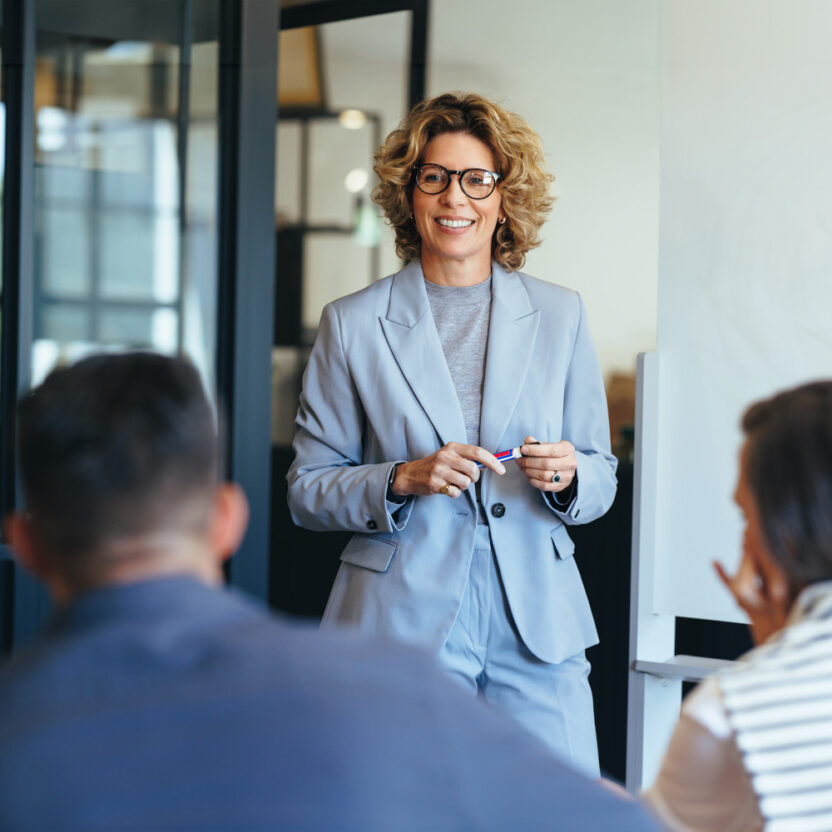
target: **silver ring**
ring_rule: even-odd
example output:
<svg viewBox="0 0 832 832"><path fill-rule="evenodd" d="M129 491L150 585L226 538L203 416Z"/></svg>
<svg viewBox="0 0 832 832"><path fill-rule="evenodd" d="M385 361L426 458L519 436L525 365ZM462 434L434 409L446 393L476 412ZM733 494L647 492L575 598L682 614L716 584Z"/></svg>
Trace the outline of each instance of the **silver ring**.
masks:
<svg viewBox="0 0 832 832"><path fill-rule="evenodd" d="M556 471L554 471L552 479L553 484L554 483L558 483L562 480L560 474Z"/></svg>

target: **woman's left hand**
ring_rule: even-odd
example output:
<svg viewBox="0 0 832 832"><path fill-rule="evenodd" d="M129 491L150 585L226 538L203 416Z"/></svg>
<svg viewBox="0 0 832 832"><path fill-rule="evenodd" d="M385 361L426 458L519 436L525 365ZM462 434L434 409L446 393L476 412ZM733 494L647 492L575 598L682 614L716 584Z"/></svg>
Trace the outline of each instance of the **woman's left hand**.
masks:
<svg viewBox="0 0 832 832"><path fill-rule="evenodd" d="M521 449L522 456L517 463L524 472L532 486L540 490L550 492L560 492L568 488L574 479L577 468L577 460L575 456L575 449L571 442L565 440L555 443L541 443L532 436L527 436ZM560 478L554 482L556 474Z"/></svg>

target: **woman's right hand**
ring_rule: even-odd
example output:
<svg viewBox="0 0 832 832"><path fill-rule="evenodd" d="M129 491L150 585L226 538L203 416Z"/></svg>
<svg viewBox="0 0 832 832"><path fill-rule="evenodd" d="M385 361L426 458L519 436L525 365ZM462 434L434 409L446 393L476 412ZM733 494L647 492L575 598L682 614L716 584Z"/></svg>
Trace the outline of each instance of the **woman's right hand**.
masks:
<svg viewBox="0 0 832 832"><path fill-rule="evenodd" d="M479 462L499 475L505 474L505 468L492 454L481 447L477 446L451 442L427 457L400 464L397 469L392 491L399 496L415 495L420 496L443 494L453 498L457 497L474 482L478 482L481 469L475 464Z"/></svg>
<svg viewBox="0 0 832 832"><path fill-rule="evenodd" d="M730 592L739 606L746 612L750 620L753 640L758 645L767 640L769 636L785 627L793 599L787 580L781 570L768 558L755 558L746 550L743 555L736 574L730 575L718 561L712 562L719 577Z"/></svg>

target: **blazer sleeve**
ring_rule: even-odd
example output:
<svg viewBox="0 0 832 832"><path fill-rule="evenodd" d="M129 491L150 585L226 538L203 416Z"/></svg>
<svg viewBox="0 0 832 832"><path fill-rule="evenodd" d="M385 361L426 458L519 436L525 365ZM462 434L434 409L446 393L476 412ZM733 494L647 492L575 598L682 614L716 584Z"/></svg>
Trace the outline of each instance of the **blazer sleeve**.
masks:
<svg viewBox="0 0 832 832"><path fill-rule="evenodd" d="M562 438L570 441L575 446L577 487L571 501L565 507L547 498L548 492L541 492L547 505L568 525L587 523L603 515L612 505L617 485L616 475L617 461L610 449L610 432L607 402L603 379L587 321L584 301L579 295L579 318L575 341L566 379Z"/></svg>
<svg viewBox="0 0 832 832"><path fill-rule="evenodd" d="M345 356L337 310L330 304L324 309L319 329L305 372L293 440L294 460L287 475L289 509L294 522L305 528L318 531L393 532L403 530L412 509L413 497L401 504L393 504L386 501L387 484L393 465L400 460L365 463L363 441L366 424L366 417Z"/></svg>

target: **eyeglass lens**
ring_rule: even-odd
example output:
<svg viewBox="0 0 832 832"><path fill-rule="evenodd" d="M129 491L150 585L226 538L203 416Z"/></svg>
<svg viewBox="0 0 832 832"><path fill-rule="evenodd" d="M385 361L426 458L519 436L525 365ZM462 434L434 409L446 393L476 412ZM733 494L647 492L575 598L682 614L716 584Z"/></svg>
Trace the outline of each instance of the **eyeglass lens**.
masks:
<svg viewBox="0 0 832 832"><path fill-rule="evenodd" d="M490 195L496 186L497 178L492 172L482 169L470 169L463 172L460 178L460 184L464 193L473 198L481 199ZM439 165L427 164L421 166L417 173L416 183L423 192L430 194L438 194L447 188L450 180L451 172Z"/></svg>

